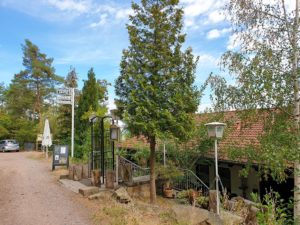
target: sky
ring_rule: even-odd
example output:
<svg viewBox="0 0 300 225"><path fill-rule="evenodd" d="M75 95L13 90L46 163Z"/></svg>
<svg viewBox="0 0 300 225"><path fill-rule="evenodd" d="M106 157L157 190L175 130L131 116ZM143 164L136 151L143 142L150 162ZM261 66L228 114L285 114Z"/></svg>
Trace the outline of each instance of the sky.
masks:
<svg viewBox="0 0 300 225"><path fill-rule="evenodd" d="M126 24L128 20L128 15L132 13L130 0L0 0L0 81L8 85L15 74L22 70L22 45L25 39L29 39L40 48L41 52L54 59L53 65L56 70L56 74L65 77L69 71L71 66L75 68L78 74L80 89L87 78L87 71L93 66L97 79L105 79L112 84L109 88L109 99L108 104L110 108L114 108L113 100L115 97L113 85L119 73L119 66L123 50L129 46ZM218 62L221 55L227 50L233 49L235 44L230 26L222 12L226 0L181 0L180 4L184 10L184 32L187 36L184 48L192 47L194 54L200 58L197 68L195 84L200 87L211 72L219 73L219 67ZM211 105L207 91L201 102L200 111Z"/></svg>

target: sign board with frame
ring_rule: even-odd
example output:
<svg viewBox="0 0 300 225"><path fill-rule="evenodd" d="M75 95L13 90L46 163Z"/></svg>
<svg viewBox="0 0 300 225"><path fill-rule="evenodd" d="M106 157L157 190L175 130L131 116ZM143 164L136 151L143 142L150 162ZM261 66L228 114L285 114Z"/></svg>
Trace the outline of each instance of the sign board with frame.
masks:
<svg viewBox="0 0 300 225"><path fill-rule="evenodd" d="M59 88L61 89L57 89L57 94L71 95L71 92L70 88Z"/></svg>
<svg viewBox="0 0 300 225"><path fill-rule="evenodd" d="M69 165L69 146L67 145L56 145L54 146L53 157L52 166L52 170L55 170L55 166L67 166L68 169Z"/></svg>

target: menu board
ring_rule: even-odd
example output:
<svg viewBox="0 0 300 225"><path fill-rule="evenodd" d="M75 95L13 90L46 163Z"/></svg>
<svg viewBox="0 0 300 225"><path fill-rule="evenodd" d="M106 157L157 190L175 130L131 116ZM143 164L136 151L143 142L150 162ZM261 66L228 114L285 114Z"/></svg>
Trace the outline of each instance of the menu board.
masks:
<svg viewBox="0 0 300 225"><path fill-rule="evenodd" d="M69 153L69 149L68 145L56 145L54 146L53 157L52 170L56 169L55 168L55 166L69 166L69 156L68 151Z"/></svg>

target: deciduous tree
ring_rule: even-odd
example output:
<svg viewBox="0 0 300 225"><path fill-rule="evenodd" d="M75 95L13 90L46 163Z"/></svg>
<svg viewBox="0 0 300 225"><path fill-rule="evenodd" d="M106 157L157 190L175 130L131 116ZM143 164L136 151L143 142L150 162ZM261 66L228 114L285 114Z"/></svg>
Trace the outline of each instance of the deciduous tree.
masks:
<svg viewBox="0 0 300 225"><path fill-rule="evenodd" d="M272 172L279 168L283 172L288 166L288 161L295 161L294 170L295 185L299 190L300 184L299 172L300 167L299 162L299 58L299 0L291 1L286 1L230 0L226 8L226 14L231 22L238 46L235 50L226 52L222 58L222 64L237 81L235 85L228 85L223 77L212 76L208 79L212 85L215 95L215 108L220 111L233 108L242 110L246 109L250 110L259 108L262 109L271 109L270 115L275 112L274 117L270 119L271 126L267 126L265 136L261 138L262 154L257 155L256 160L262 159L266 168L270 166ZM295 216L300 217L300 195L298 190L294 191L295 209Z"/></svg>

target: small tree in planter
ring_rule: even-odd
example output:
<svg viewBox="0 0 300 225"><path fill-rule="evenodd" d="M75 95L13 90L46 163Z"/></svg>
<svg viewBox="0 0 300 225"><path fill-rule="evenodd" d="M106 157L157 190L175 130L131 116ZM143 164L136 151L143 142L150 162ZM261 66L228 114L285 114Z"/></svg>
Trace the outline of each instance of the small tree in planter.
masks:
<svg viewBox="0 0 300 225"><path fill-rule="evenodd" d="M174 193L173 194L172 181L175 179L183 175L183 173L172 163L168 163L170 164L166 166L162 165L159 165L157 168L158 178L165 180L165 184L163 186L163 192L165 197L172 198Z"/></svg>

